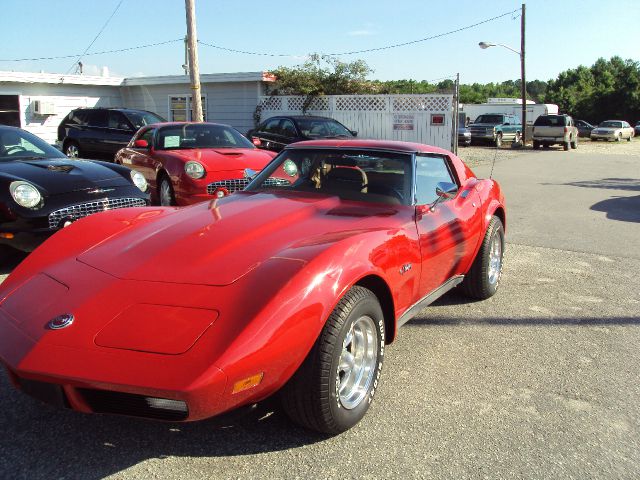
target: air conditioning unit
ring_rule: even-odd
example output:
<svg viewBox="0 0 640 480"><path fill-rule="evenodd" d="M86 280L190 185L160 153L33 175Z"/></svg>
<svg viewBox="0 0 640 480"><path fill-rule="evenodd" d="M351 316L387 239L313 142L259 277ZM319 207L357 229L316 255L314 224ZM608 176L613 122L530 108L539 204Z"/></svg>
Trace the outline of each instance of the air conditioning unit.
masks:
<svg viewBox="0 0 640 480"><path fill-rule="evenodd" d="M48 102L40 100L33 100L32 103L32 110L34 114L41 115L55 115L56 113L55 104L52 102Z"/></svg>

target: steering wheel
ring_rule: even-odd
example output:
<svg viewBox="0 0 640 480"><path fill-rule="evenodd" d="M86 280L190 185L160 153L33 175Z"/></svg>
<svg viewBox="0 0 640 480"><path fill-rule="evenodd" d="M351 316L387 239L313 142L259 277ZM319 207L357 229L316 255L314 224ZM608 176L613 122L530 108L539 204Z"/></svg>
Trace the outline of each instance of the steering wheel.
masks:
<svg viewBox="0 0 640 480"><path fill-rule="evenodd" d="M28 150L24 148L24 147L16 145L15 146L11 146L5 149L5 154L9 156L10 155L21 152L25 152Z"/></svg>

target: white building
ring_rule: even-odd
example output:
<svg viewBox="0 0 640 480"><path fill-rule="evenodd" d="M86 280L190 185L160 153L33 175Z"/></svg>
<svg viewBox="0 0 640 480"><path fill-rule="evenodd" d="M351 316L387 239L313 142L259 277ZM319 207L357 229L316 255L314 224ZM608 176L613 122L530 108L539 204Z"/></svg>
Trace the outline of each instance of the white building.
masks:
<svg viewBox="0 0 640 480"><path fill-rule="evenodd" d="M171 121L191 120L191 91L189 77L184 75L128 78L103 76L50 74L46 73L0 72L0 124L19 126L52 143L56 141L58 124L73 109L80 107L120 107L140 109L151 111ZM265 92L265 83L275 81L274 77L264 72L248 72L246 73L212 74L201 75L201 91L204 102L203 109L206 120L229 124L243 133L254 126L253 115L261 97Z"/></svg>

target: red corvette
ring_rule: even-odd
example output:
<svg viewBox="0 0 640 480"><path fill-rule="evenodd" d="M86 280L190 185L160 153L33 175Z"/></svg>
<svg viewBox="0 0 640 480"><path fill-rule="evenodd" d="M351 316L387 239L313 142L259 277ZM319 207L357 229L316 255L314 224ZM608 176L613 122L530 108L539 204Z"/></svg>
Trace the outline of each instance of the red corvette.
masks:
<svg viewBox="0 0 640 480"><path fill-rule="evenodd" d="M140 129L132 139L127 147L117 153L115 161L142 173L150 186L153 200L165 206L178 205L187 205L224 196L244 188L249 182L249 176L261 169L273 159L275 153L258 149L235 129L227 125L208 123L191 123L181 122L148 125Z"/></svg>
<svg viewBox="0 0 640 480"><path fill-rule="evenodd" d="M176 421L190 421L209 417L277 395L289 416L304 427L338 434L356 424L365 414L379 386L385 346L394 340L398 328L445 292L459 285L471 298L484 299L496 293L502 269L505 217L504 198L496 181L479 179L452 153L425 145L398 142L325 140L291 144L240 193L185 208L156 207L116 210L87 217L58 232L27 258L0 287L0 357L16 387L43 400L83 412L112 413Z"/></svg>

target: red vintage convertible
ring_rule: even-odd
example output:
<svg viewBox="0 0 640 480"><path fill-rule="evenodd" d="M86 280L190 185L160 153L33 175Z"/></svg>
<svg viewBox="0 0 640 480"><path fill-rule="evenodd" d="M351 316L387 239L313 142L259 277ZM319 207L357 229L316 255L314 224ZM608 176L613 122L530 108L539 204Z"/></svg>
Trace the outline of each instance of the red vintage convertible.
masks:
<svg viewBox="0 0 640 480"><path fill-rule="evenodd" d="M246 187L249 182L248 173L260 170L273 159L275 153L258 149L235 129L228 125L209 123L175 122L149 125L140 129L127 146L116 154L115 163L125 165L143 174L150 187L152 199L161 205L188 205L224 196Z"/></svg>
<svg viewBox="0 0 640 480"><path fill-rule="evenodd" d="M385 345L393 342L399 326L456 285L472 298L485 299L496 293L501 275L504 244L505 208L500 186L491 179L480 180L455 154L425 145L399 142L323 140L291 144L241 192L185 208L153 207L117 210L87 217L60 231L29 256L0 286L0 357L16 387L47 402L85 412L121 414L174 421L200 420L277 395L288 415L304 427L335 434L353 426L364 416L380 384Z"/></svg>

